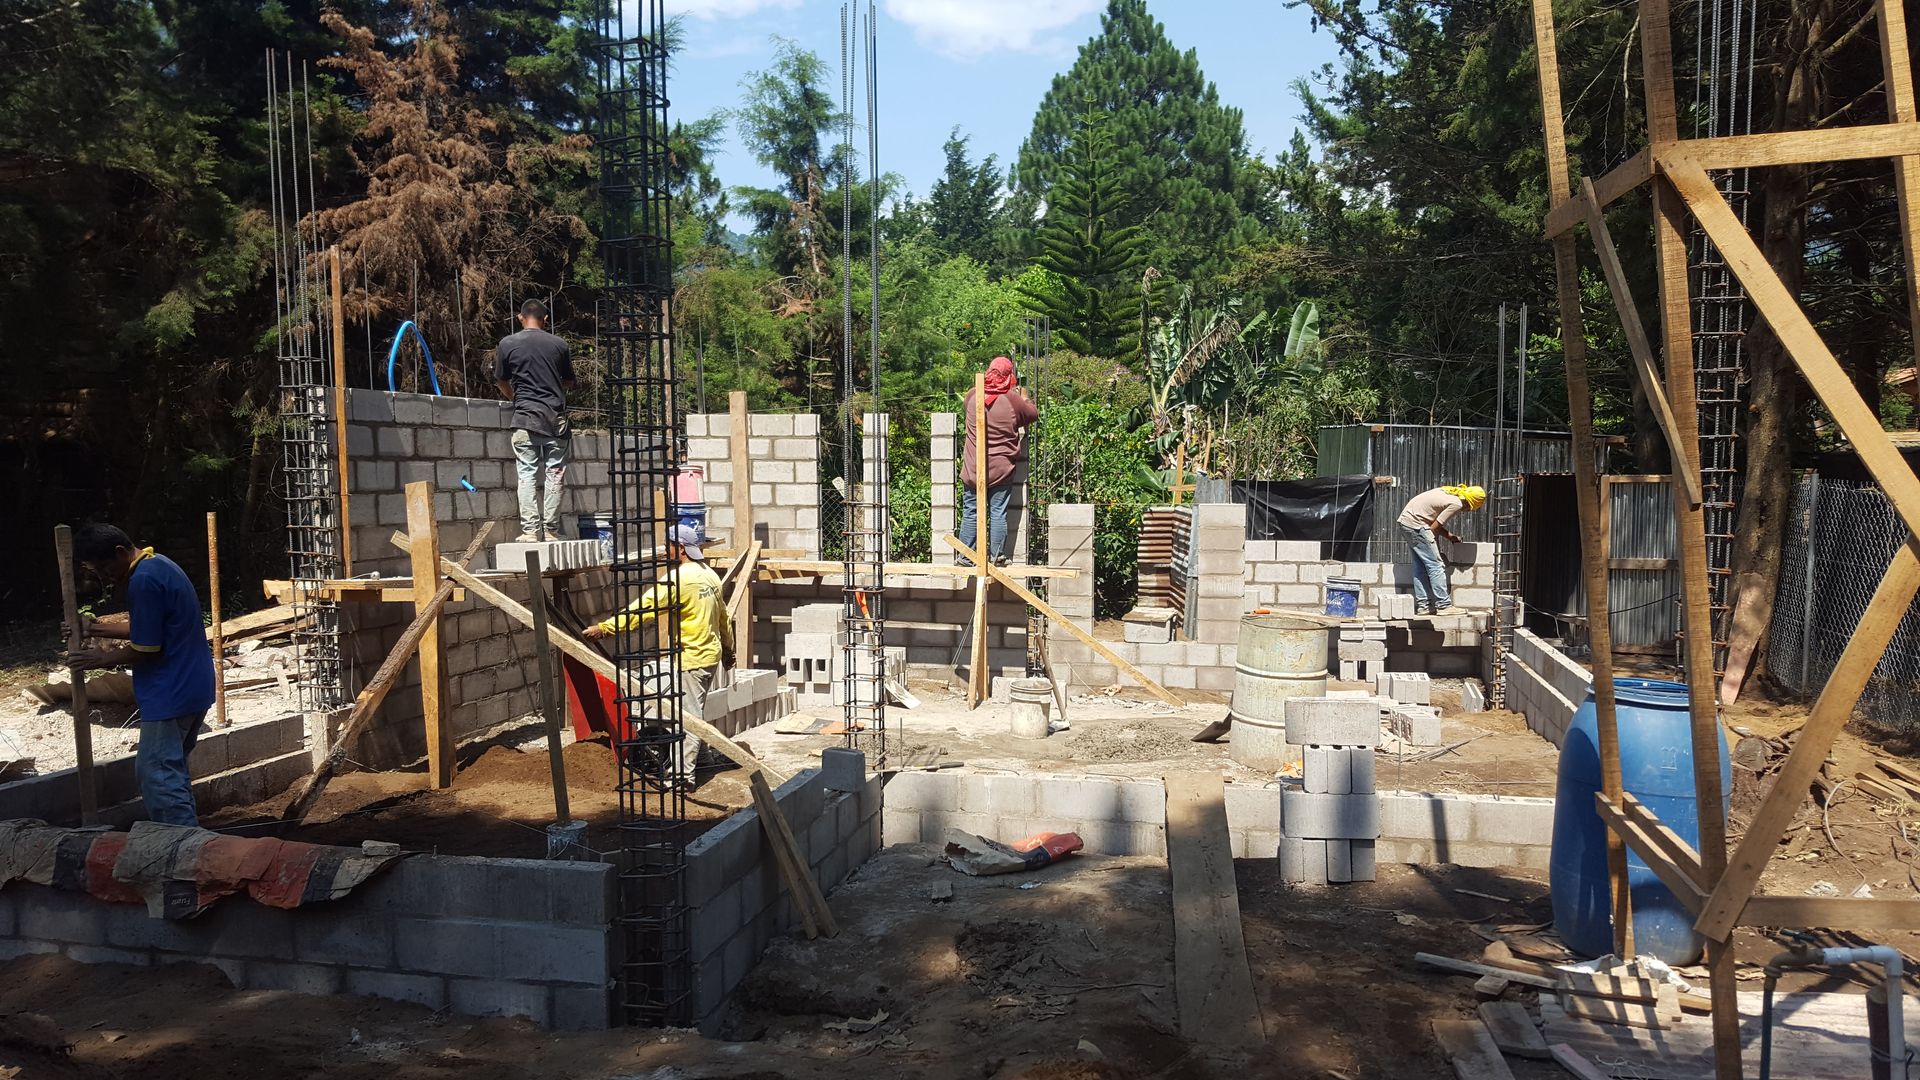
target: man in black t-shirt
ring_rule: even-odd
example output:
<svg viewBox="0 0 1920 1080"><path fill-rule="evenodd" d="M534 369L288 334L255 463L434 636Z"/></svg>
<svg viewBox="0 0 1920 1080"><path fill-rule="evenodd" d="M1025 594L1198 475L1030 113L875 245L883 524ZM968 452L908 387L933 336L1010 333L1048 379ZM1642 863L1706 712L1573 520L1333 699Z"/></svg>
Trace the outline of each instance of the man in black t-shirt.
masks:
<svg viewBox="0 0 1920 1080"><path fill-rule="evenodd" d="M521 330L500 340L496 352L495 376L502 396L513 400L513 445L518 463L518 495L521 530L518 542L559 539L559 500L570 453L565 391L576 385L567 343L544 329L550 312L539 300L527 300L518 312Z"/></svg>

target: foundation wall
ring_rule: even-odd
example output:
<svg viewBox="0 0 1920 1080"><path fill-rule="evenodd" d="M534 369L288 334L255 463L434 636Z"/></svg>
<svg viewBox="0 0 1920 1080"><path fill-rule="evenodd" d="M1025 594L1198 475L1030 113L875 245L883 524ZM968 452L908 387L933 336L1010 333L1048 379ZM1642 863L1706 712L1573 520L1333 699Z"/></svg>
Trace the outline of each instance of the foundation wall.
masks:
<svg viewBox="0 0 1920 1080"><path fill-rule="evenodd" d="M1078 832L1090 853L1165 857L1165 791L1159 782L1092 777L979 775L942 772L893 774L888 780L885 843L943 843L948 829L957 828L1009 843L1041 831ZM1550 850L1554 800L1477 795L1389 791L1378 793L1380 836L1375 846L1378 860L1407 863L1546 868ZM1236 858L1277 858L1281 826L1281 788L1228 785L1225 802L1233 853Z"/></svg>
<svg viewBox="0 0 1920 1080"><path fill-rule="evenodd" d="M911 678L965 682L972 624L973 588L970 579L901 576L886 578L887 647L904 647ZM838 576L824 580L758 581L754 587L754 667L786 670L786 643L794 607L827 602L838 607L844 600ZM1028 650L1027 607L997 583L989 586L987 620L988 676L1025 676Z"/></svg>
<svg viewBox="0 0 1920 1080"><path fill-rule="evenodd" d="M1518 628L1514 634L1514 649L1506 655L1508 708L1525 714L1530 729L1557 746L1562 744L1575 712L1586 699L1592 684L1592 673L1528 630Z"/></svg>
<svg viewBox="0 0 1920 1080"><path fill-rule="evenodd" d="M266 721L202 733L188 762L196 799L201 807L244 805L260 801L292 784L311 770L306 722L298 713ZM77 824L79 790L77 769L65 769L0 785L0 819L32 818L55 824ZM102 823L119 827L146 817L135 777L133 754L95 762L94 775Z"/></svg>
<svg viewBox="0 0 1920 1080"><path fill-rule="evenodd" d="M749 414L748 419L748 477L733 476L731 416L726 413L687 415L687 464L702 468L708 531L742 552L747 545L737 537L732 504L735 484L747 483L753 511L755 536L767 549L800 552L797 558L818 559L821 548L820 418L813 414Z"/></svg>
<svg viewBox="0 0 1920 1080"><path fill-rule="evenodd" d="M693 1019L705 1034L716 1034L729 996L747 977L772 938L799 925L793 902L755 809L741 810L690 844L686 850L685 899L690 913L689 944L694 966ZM856 792L829 791L819 770L808 770L788 780L772 793L789 823L800 854L823 894L844 880L882 845L883 784L879 777L865 780Z"/></svg>
<svg viewBox="0 0 1920 1080"><path fill-rule="evenodd" d="M107 903L89 895L18 882L0 891L0 960L31 953L59 952L79 962L142 965L193 963L216 967L237 987L321 994L345 993L412 1002L474 1016L519 1015L558 1029L605 1029L613 1021L615 959L615 868L597 863L421 856L404 858L342 899L281 911L240 896L226 898L195 919L177 922L150 918L143 905Z"/></svg>

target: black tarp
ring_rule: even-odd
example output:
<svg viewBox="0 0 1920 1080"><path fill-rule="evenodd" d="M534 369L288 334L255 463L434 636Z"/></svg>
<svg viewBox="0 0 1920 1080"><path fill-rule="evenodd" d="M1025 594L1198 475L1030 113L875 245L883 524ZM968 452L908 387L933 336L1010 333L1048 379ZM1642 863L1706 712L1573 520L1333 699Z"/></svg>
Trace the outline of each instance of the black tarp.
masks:
<svg viewBox="0 0 1920 1080"><path fill-rule="evenodd" d="M1366 543L1373 530L1375 483L1370 475L1320 477L1291 481L1233 481L1234 498L1247 506L1247 536L1249 540L1321 541L1332 544L1328 558L1365 560Z"/></svg>

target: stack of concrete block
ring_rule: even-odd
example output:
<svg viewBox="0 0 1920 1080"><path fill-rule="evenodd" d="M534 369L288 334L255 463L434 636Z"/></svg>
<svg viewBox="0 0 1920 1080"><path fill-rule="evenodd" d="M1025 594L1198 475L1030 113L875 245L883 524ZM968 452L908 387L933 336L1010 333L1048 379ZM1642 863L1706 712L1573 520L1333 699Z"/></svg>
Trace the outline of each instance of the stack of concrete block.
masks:
<svg viewBox="0 0 1920 1080"><path fill-rule="evenodd" d="M833 663L836 655L834 634L788 633L784 651L786 682L797 692L799 705L810 706L825 704L830 701Z"/></svg>
<svg viewBox="0 0 1920 1080"><path fill-rule="evenodd" d="M1188 599L1187 636L1195 641L1219 644L1237 644L1241 617L1248 611L1246 580L1246 506L1232 503L1209 503L1194 506L1187 563L1194 577Z"/></svg>
<svg viewBox="0 0 1920 1080"><path fill-rule="evenodd" d="M1438 709L1432 706L1394 702L1385 710L1386 726L1405 744L1413 746L1438 746L1441 742L1441 721Z"/></svg>
<svg viewBox="0 0 1920 1080"><path fill-rule="evenodd" d="M847 676L849 671L846 635L835 635L829 668L832 704L839 706L847 704ZM861 701L861 705L883 703L885 699L884 683L889 679L904 681L906 670L906 649L902 647L886 647L879 702ZM854 676L863 680L874 673L874 657L869 650L854 650L851 669Z"/></svg>
<svg viewBox="0 0 1920 1080"><path fill-rule="evenodd" d="M1123 618L1123 638L1126 642L1142 644L1165 644L1173 641L1173 627L1178 614L1169 608L1134 608Z"/></svg>
<svg viewBox="0 0 1920 1080"><path fill-rule="evenodd" d="M748 417L747 454L749 476L733 476L731 417L727 414L690 414L686 419L688 442L687 463L702 467L710 533L726 536L729 545L742 550L751 539L759 539L770 549L800 551L803 558L818 558L820 548L819 416L811 414L752 414ZM736 485L747 483L755 534L753 538L738 536L732 508Z"/></svg>
<svg viewBox="0 0 1920 1080"><path fill-rule="evenodd" d="M1048 560L1050 565L1078 569L1079 576L1069 579L1053 579L1048 586L1048 604L1063 616L1074 620L1090 632L1094 611L1094 552L1093 541L1095 522L1094 507L1090 504L1055 504L1050 508L1048 520ZM1065 639L1072 640L1064 631L1053 630Z"/></svg>
<svg viewBox="0 0 1920 1080"><path fill-rule="evenodd" d="M958 535L959 513L957 462L959 443L957 436L957 413L947 412L930 414L931 434L930 446L932 563L951 564L958 562L958 555L941 540L942 535Z"/></svg>
<svg viewBox="0 0 1920 1080"><path fill-rule="evenodd" d="M1375 842L1379 836L1379 802L1375 792L1375 752L1381 733L1379 709L1373 700L1362 697L1342 698L1296 698L1286 701L1285 739L1289 744L1303 747L1304 768L1301 786L1282 789L1279 855L1282 880L1308 884L1373 880L1375 873Z"/></svg>
<svg viewBox="0 0 1920 1080"><path fill-rule="evenodd" d="M1341 624L1336 647L1340 679L1344 681L1372 681L1383 666L1387 658L1386 628L1384 623L1369 621Z"/></svg>
<svg viewBox="0 0 1920 1080"><path fill-rule="evenodd" d="M728 694L731 707L727 716L728 726L723 729L730 733L739 731L778 719L779 673L771 670L734 669Z"/></svg>
<svg viewBox="0 0 1920 1080"><path fill-rule="evenodd" d="M1319 585L1328 576L1346 576L1362 582L1361 604L1369 611L1378 611L1380 595L1409 595L1412 584L1408 563L1326 561L1319 542L1249 541L1246 546L1248 594L1264 606L1312 608L1321 604ZM1472 612L1491 612L1493 601L1493 544L1464 544L1452 546L1450 578L1453 603Z"/></svg>
<svg viewBox="0 0 1920 1080"><path fill-rule="evenodd" d="M1478 679L1468 678L1463 681L1461 692L1461 710L1465 713L1476 713L1484 711L1487 706L1485 692L1483 686Z"/></svg>
<svg viewBox="0 0 1920 1080"><path fill-rule="evenodd" d="M1382 590L1375 593L1375 605L1378 618L1382 620L1402 620L1414 618L1416 614L1415 596L1408 594Z"/></svg>
<svg viewBox="0 0 1920 1080"><path fill-rule="evenodd" d="M608 561L603 548L597 540L551 540L543 542L504 542L494 546L494 570L525 572L527 551L538 551L542 571L562 571L579 570L606 565Z"/></svg>
<svg viewBox="0 0 1920 1080"><path fill-rule="evenodd" d="M1425 672L1382 672L1375 677L1376 693L1395 702L1425 705L1431 704L1432 685L1431 676Z"/></svg>

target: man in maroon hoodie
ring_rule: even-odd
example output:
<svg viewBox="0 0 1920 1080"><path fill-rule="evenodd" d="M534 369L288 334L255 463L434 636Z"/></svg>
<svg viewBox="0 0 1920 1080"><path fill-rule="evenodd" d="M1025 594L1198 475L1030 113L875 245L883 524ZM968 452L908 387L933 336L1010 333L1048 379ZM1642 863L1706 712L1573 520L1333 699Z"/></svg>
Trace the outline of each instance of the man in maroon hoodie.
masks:
<svg viewBox="0 0 1920 1080"><path fill-rule="evenodd" d="M992 360L984 378L988 517L988 544L985 553L996 565L1007 565L1007 512L1012 492L1012 477L1018 464L1025 460L1024 430L1038 420L1037 410L1022 388L1018 388L1014 364L1005 355ZM958 538L963 544L977 551L976 459L979 434L976 429L974 393L970 390L964 398L965 440L961 466L963 490L962 515Z"/></svg>

